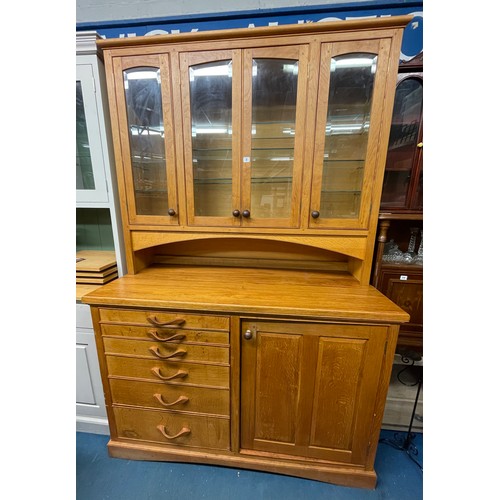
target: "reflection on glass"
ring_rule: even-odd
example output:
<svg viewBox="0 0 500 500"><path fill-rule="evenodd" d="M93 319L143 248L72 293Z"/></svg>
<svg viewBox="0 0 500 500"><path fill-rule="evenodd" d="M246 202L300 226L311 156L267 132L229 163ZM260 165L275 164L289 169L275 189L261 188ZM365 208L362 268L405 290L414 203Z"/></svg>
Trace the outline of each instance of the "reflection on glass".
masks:
<svg viewBox="0 0 500 500"><path fill-rule="evenodd" d="M290 216L291 210L292 180L294 160L294 147L298 74L298 61L283 59L254 59L252 75L252 117L251 170L252 174L251 199L251 209L252 217L286 218Z"/></svg>
<svg viewBox="0 0 500 500"><path fill-rule="evenodd" d="M423 91L422 80L415 78L407 78L400 83L396 90L392 123L386 165L385 174L381 204L386 206L405 207L407 203L407 199L414 156L419 134L423 101Z"/></svg>
<svg viewBox="0 0 500 500"><path fill-rule="evenodd" d="M95 189L90 150L89 141L87 130L81 81L76 81L76 189Z"/></svg>
<svg viewBox="0 0 500 500"><path fill-rule="evenodd" d="M168 211L168 204L166 174L166 163L161 88L160 70L152 67L141 67L127 70L123 73L129 130L130 152L131 157L136 207L136 214L141 215L166 215Z"/></svg>
<svg viewBox="0 0 500 500"><path fill-rule="evenodd" d="M330 66L330 80L325 137L320 213L323 218L350 218L359 216L361 192L366 156L367 142L369 131L373 89L376 71L377 55L357 53L333 57Z"/></svg>
<svg viewBox="0 0 500 500"><path fill-rule="evenodd" d="M189 70L190 82L192 161L194 185L194 203L196 216L216 216L228 217L232 212L232 67L231 60L225 60L192 66Z"/></svg>

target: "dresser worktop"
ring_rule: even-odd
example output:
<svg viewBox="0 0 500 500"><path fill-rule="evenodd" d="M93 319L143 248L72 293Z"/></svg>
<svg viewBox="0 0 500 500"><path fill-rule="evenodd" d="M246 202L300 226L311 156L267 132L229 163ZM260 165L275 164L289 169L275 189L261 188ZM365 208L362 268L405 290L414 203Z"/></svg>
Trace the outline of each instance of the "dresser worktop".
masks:
<svg viewBox="0 0 500 500"><path fill-rule="evenodd" d="M262 314L284 317L291 316L312 319L358 320L387 323L402 323L408 321L409 315L371 286L361 286L348 274L305 271L183 266L161 267L153 266L133 275L126 275L84 296L81 302L97 305L184 309L239 314Z"/></svg>

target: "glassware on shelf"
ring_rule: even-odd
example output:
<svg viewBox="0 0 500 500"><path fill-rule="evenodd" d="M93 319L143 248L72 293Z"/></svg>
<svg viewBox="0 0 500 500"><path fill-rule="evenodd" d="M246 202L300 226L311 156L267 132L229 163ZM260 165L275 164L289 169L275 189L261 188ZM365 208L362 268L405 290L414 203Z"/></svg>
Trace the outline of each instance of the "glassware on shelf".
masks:
<svg viewBox="0 0 500 500"><path fill-rule="evenodd" d="M417 254L412 263L416 265L423 265L423 228L420 232L421 238L420 244L418 249Z"/></svg>
<svg viewBox="0 0 500 500"><path fill-rule="evenodd" d="M413 227L409 229L411 233L407 251L402 255L402 262L406 263L407 264L411 264L414 260L416 256L415 251L416 242L416 238L418 233L418 229L417 227Z"/></svg>
<svg viewBox="0 0 500 500"><path fill-rule="evenodd" d="M386 263L396 263L401 262L402 257L404 253L399 249L398 245L394 241L392 238L390 241L385 244L384 251L382 258L382 261Z"/></svg>

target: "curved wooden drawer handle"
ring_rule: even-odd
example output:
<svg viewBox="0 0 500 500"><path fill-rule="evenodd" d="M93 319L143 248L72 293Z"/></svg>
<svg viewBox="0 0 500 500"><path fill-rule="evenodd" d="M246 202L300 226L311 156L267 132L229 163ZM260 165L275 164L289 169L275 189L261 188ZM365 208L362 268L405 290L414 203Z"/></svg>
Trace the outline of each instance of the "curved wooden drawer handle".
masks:
<svg viewBox="0 0 500 500"><path fill-rule="evenodd" d="M163 376L161 373L160 368L156 367L155 367L151 369L152 373L162 380L166 381L171 380L178 378L183 378L187 376L189 373L183 370L179 370L174 374L170 376Z"/></svg>
<svg viewBox="0 0 500 500"><path fill-rule="evenodd" d="M187 352L186 350L180 349L176 350L174 353L167 355L162 355L159 351L158 347L149 347L149 351L151 352L159 358L162 359L169 359L178 356L185 356Z"/></svg>
<svg viewBox="0 0 500 500"><path fill-rule="evenodd" d="M185 396L181 396L175 401L170 403L166 403L163 399L162 395L158 393L157 393L152 396L157 399L159 403L166 407L170 407L175 405L178 404L184 404L188 402L189 398Z"/></svg>
<svg viewBox="0 0 500 500"><path fill-rule="evenodd" d="M187 435L191 433L191 430L187 427L183 427L177 434L173 435L171 435L167 434L166 430L164 425L158 425L157 428L162 434L167 439L171 440Z"/></svg>
<svg viewBox="0 0 500 500"><path fill-rule="evenodd" d="M159 322L156 318L157 317L153 315L147 317L147 321L151 323L152 325L160 327L168 327L172 328L178 326L182 326L186 321L185 319L181 318L176 318L173 320L168 321L163 323Z"/></svg>
<svg viewBox="0 0 500 500"><path fill-rule="evenodd" d="M173 341L178 340L182 340L187 336L184 334L175 334L167 338L159 336L156 330L148 330L148 334L154 339L158 341L165 342Z"/></svg>

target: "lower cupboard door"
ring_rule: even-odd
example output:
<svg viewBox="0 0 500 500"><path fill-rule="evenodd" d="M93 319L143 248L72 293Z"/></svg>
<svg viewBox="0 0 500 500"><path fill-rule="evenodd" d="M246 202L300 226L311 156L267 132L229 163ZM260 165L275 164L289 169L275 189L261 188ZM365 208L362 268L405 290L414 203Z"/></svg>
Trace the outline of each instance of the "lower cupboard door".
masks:
<svg viewBox="0 0 500 500"><path fill-rule="evenodd" d="M228 450L230 446L229 438L230 434L229 427L229 418L219 418L197 415L177 414L159 411L151 411L122 407L113 407L117 430L117 437L141 441L148 441L177 446Z"/></svg>
<svg viewBox="0 0 500 500"><path fill-rule="evenodd" d="M241 445L242 451L290 455L363 465L366 460L372 428L376 400L387 332L386 327L372 326L250 322L243 324L244 330L254 332L250 340L242 339L242 374Z"/></svg>

